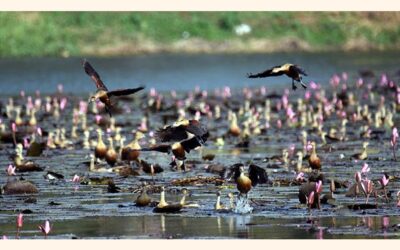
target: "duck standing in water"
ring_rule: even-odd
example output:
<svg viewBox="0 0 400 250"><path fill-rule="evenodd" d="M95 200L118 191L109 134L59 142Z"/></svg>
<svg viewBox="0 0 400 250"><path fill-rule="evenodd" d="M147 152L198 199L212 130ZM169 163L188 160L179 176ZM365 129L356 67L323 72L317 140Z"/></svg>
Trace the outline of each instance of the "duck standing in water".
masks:
<svg viewBox="0 0 400 250"><path fill-rule="evenodd" d="M252 73L248 74L248 78L261 78L273 76L279 76L284 74L291 78L292 78L292 89L294 90L298 89L297 88L295 84L295 81L300 82L304 89L308 88L306 84L302 82L302 78L301 75L307 76L306 72L301 68L297 65L286 63L286 64L275 66L260 73L256 74L252 74Z"/></svg>
<svg viewBox="0 0 400 250"><path fill-rule="evenodd" d="M43 171L43 168L39 166L40 165L31 161L24 161L24 158L22 154L23 150L23 148L22 144L17 144L15 151L14 162L15 167L18 172L24 172L39 171Z"/></svg>
<svg viewBox="0 0 400 250"><path fill-rule="evenodd" d="M173 204L168 204L165 200L165 189L163 186L161 189L160 200L160 201L158 204L153 210L154 213L175 213L180 212L183 206L179 203Z"/></svg>
<svg viewBox="0 0 400 250"><path fill-rule="evenodd" d="M117 161L118 159L118 155L114 148L113 144L113 140L112 137L110 137L108 138L109 142L109 147L106 153L105 157L106 161L109 165L113 167Z"/></svg>
<svg viewBox="0 0 400 250"><path fill-rule="evenodd" d="M151 200L147 193L147 189L145 186L141 191L140 195L137 198L135 202L135 206L143 207L144 206L148 206L150 204Z"/></svg>
<svg viewBox="0 0 400 250"><path fill-rule="evenodd" d="M241 196L243 194L247 196L248 192L250 191L252 187L254 187L258 184L262 184L267 182L268 181L268 177L266 171L260 167L253 164L250 164L249 169L249 177L244 174L244 165L240 163L236 164L234 164L231 168L231 174L233 171L234 177L234 179L237 185L237 189L239 190Z"/></svg>
<svg viewBox="0 0 400 250"><path fill-rule="evenodd" d="M129 162L133 161L137 161L140 155L140 151L141 147L139 143L139 140L143 138L144 138L144 134L142 132L138 131L135 134L134 138L131 143L130 143L125 147L122 148L121 153L121 160L127 161Z"/></svg>
<svg viewBox="0 0 400 250"><path fill-rule="evenodd" d="M120 96L133 94L145 88L141 86L141 87L136 88L128 89L121 89L110 91L109 92L107 88L100 78L98 74L94 69L89 62L84 59L82 63L83 66L86 73L87 74L92 78L96 85L97 89L96 93L92 96L89 98L89 102L100 100L105 106L106 111L109 113L110 117L112 117L111 110L112 106L111 97L116 96Z"/></svg>
<svg viewBox="0 0 400 250"><path fill-rule="evenodd" d="M312 152L309 158L309 164L312 169L312 170L316 170L320 171L321 169L321 163L320 159L317 154L316 151L316 143L314 141L311 143L312 147Z"/></svg>
<svg viewBox="0 0 400 250"><path fill-rule="evenodd" d="M105 157L107 153L107 147L104 143L102 139L102 133L101 129L97 129L98 139L97 146L96 144L95 151L95 155L96 159L105 159Z"/></svg>

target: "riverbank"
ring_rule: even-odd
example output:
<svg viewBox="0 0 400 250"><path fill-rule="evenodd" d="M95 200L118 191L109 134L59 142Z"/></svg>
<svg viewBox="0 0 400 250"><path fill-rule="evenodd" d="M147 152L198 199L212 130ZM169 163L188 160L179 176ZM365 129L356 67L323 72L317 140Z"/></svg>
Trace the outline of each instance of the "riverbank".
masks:
<svg viewBox="0 0 400 250"><path fill-rule="evenodd" d="M1 12L0 19L2 26L0 33L0 57L47 56L111 56L166 52L191 53L211 53L276 52L305 51L310 52L333 51L400 50L400 29L397 25L400 21L400 14L396 12L137 12L133 13L121 12Z"/></svg>

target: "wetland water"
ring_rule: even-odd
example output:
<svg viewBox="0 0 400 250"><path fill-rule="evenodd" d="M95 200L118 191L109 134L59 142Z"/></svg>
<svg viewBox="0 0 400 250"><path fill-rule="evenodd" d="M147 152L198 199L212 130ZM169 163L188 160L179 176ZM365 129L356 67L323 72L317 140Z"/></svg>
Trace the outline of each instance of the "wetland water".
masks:
<svg viewBox="0 0 400 250"><path fill-rule="evenodd" d="M258 79L246 79L246 73L260 72L269 67L289 62L301 65L310 76L304 78L305 81L313 81L325 84L332 74L346 71L356 75L358 70L373 69L376 73L388 71L393 72L399 71L398 62L399 52L344 53L337 52L335 53L292 53L262 54L194 55L159 54L149 55L140 55L133 57L89 58L98 71L102 71L101 77L110 89L119 88L125 88L143 84L148 88L153 87L160 91L167 91L172 88L185 91L193 90L194 86L198 86L202 89L210 89L227 85L233 88L264 86L268 87L290 82L290 80L280 78ZM33 92L38 89L45 93L49 93L54 90L59 83L63 83L66 92L75 94L84 92L88 93L94 91L93 86L89 83L86 75L82 73L81 58L28 58L24 59L0 59L0 84L2 94L17 94L22 88L27 92Z"/></svg>
<svg viewBox="0 0 400 250"><path fill-rule="evenodd" d="M322 143L316 129L311 127L299 128L286 124L284 110L272 110L269 129L260 135L252 137L249 148L238 147L239 138L226 138L224 147L218 147L215 142L217 137L221 136L228 130L227 107L237 112L244 104L242 92L238 91L222 105L221 120L203 117L201 121L209 127L211 137L205 146L188 154L187 164L191 170L187 172L172 171L169 166L170 156L155 152L142 152L140 158L148 162L160 164L165 170L154 177L155 187L165 186L167 201L178 202L182 196L180 192L183 187L188 188L190 195L186 200L200 204L198 208L184 208L180 214L154 214L151 207L140 208L133 205L142 182L153 183L151 176L141 171L139 176L122 177L114 173L90 173L84 162L89 161L88 155L94 150L82 148L83 131L80 125L70 147L48 150L44 156L26 158L34 161L45 169L41 172L17 173L17 178L23 178L37 185L39 193L32 195L0 195L0 234L14 238L16 232L15 219L19 212L24 212L24 225L20 238L44 238L36 227L48 218L53 226L49 238L255 238L265 239L286 238L296 239L311 238L337 239L344 238L399 238L400 208L396 206L396 194L400 187L400 163L393 160L389 143L391 129L382 124L379 128L371 127L377 133L369 139L368 160L356 161L349 156L360 151L364 138L360 137L360 128L366 121L348 122L346 140ZM288 61L302 65L310 75L303 80L319 82L330 100L333 92L329 80L333 73L349 72L348 88L354 92L356 100L369 105L371 111L377 111L380 94L386 97L386 107L390 108L394 99L393 93L378 90L374 100L363 99L365 88L355 89L354 85L358 69L372 69L377 76L364 82L378 84L381 72L388 72L391 79L398 83L396 53L354 53L350 54L326 53L321 54L223 55L146 55L129 58L97 58L90 60L110 90L145 84L147 89L131 100L120 99L118 103L124 114L115 114L116 125L122 127L121 134L127 137L126 143L132 140L131 131L139 126L142 116L146 114L149 118L149 130L154 130L164 125L162 117L176 112L176 108L155 112L149 111L148 92L152 86L161 92L174 88L179 91L177 97L186 96L186 91L192 91L196 85L203 89L212 90L226 85L238 89L244 86L267 86L267 95L274 92L281 96L284 92L283 86L290 89L290 79L285 77L255 80L251 81L245 78L246 73L262 71L267 67ZM63 83L68 103L58 119L43 109L37 112L38 122L45 132L65 127L67 138L71 132L72 108L78 106L79 101L87 101L88 93L94 91L94 85L83 71L78 58L58 59L36 59L0 60L0 80L3 123L8 124L11 119L4 116L8 96L18 96L19 90L25 90L28 95L39 89L43 98L48 94L54 93L58 83ZM307 130L310 139L317 141L317 151L322 161L322 171L327 179L354 182L354 171L360 171L363 162L368 163L371 169L367 176L376 182L385 171L391 178L388 188L392 195L388 203L383 197L370 198L370 204L379 203L378 209L349 210L346 206L354 203L354 198L344 196L348 188L336 188L336 204L323 204L321 210L314 209L310 212L305 205L299 205L298 194L299 185L294 184L286 185L295 178L294 167L297 157L292 155L288 166L268 160L293 144L296 152L303 150L301 130ZM218 213L214 211L217 190L221 191L222 204L229 204L228 192L238 193L235 183L226 181L222 186L214 182L179 185L173 181L196 176L214 178L218 175L204 171L207 164L220 164L227 167L239 162L256 164L267 170L270 179L270 183L258 185L249 193L250 204L254 209L251 214ZM107 185L90 182L75 184L69 181L76 174L87 179L95 177L110 177L121 190L117 193L109 193ZM14 151L12 144L1 142L0 163L3 170L13 161L8 158ZM251 106L263 108L265 99L270 99L272 108L280 105L281 99L254 94ZM325 118L324 130L331 128L341 129L340 118L334 114ZM88 111L87 120L91 139L96 140L96 128L95 115ZM299 86L296 92L289 91L289 103L295 105L299 97L303 98L305 91ZM49 180L44 178L44 174L49 170L65 175L63 180ZM211 90L208 99L195 99L191 106L198 108L201 102L215 101ZM1 185L14 178L1 171L0 178ZM203 161L201 156L209 153L215 154L215 158L210 162ZM394 112L392 121L399 128L400 121L399 112ZM154 201L159 199L159 192L156 187L150 194ZM172 103L170 93L165 93L165 107ZM355 113L354 107L347 107L348 119ZM323 193L329 192L329 182L325 180ZM15 105L23 105L21 98L15 98ZM282 129L276 126L278 119L282 119ZM149 135L140 144L146 147ZM359 196L358 202L362 204L366 198ZM319 91L309 89L312 95ZM317 102L310 102L315 109ZM192 118L194 114L188 113L188 118ZM170 119L167 124L175 122Z"/></svg>

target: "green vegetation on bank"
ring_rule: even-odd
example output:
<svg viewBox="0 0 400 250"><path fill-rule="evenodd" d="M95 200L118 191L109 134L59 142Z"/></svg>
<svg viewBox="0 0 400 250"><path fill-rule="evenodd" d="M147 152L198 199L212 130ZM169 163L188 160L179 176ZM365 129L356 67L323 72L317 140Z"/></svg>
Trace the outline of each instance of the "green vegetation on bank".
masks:
<svg viewBox="0 0 400 250"><path fill-rule="evenodd" d="M197 52L200 46L202 51L214 52L257 51L280 51L294 49L312 51L350 49L400 49L400 13L396 12L129 12L0 12L0 57L27 56L67 56L90 55L110 55L131 54L143 52L170 51ZM251 28L251 32L243 35L238 35L234 28L241 24L248 24Z"/></svg>

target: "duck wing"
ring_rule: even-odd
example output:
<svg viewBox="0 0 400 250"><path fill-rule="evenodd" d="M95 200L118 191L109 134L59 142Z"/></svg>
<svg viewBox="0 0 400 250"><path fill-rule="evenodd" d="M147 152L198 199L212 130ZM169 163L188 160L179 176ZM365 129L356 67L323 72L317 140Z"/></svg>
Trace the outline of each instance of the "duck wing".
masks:
<svg viewBox="0 0 400 250"><path fill-rule="evenodd" d="M196 136L202 137L204 135L208 133L208 131L206 127L202 126L199 122L195 121L194 122L190 122L188 126L186 127L186 131L190 133L195 135Z"/></svg>
<svg viewBox="0 0 400 250"><path fill-rule="evenodd" d="M202 146L202 145L197 137L193 137L187 140L182 141L181 144L185 151L188 153L192 150L198 147Z"/></svg>
<svg viewBox="0 0 400 250"><path fill-rule="evenodd" d="M249 176L252 182L252 185L253 187L259 184L267 183L268 179L268 176L265 170L262 168L256 165L252 164L250 164L249 169Z"/></svg>
<svg viewBox="0 0 400 250"><path fill-rule="evenodd" d="M282 66L275 66L271 68L264 71L260 73L254 74L250 73L246 76L249 78L260 78L272 76L279 76L284 74L285 72L282 70L281 69Z"/></svg>
<svg viewBox="0 0 400 250"><path fill-rule="evenodd" d="M163 144L159 145L156 145L149 148L143 148L139 150L141 151L155 151L165 153L170 153L171 151L171 146L168 144Z"/></svg>
<svg viewBox="0 0 400 250"><path fill-rule="evenodd" d="M103 90L108 91L107 87L105 85L102 81L99 75L91 65L85 58L82 62L82 64L86 73L87 74L91 77L94 82L95 82L97 89L99 89Z"/></svg>
<svg viewBox="0 0 400 250"><path fill-rule="evenodd" d="M144 89L146 87L140 86L142 87L126 89L121 89L110 91L107 92L107 95L110 96L118 96L129 95L137 92Z"/></svg>
<svg viewBox="0 0 400 250"><path fill-rule="evenodd" d="M164 128L160 129L155 133L155 137L159 139L161 142L178 141L184 140L188 138L188 134L187 134L186 130L183 125L181 125L176 127L170 126L168 126Z"/></svg>

